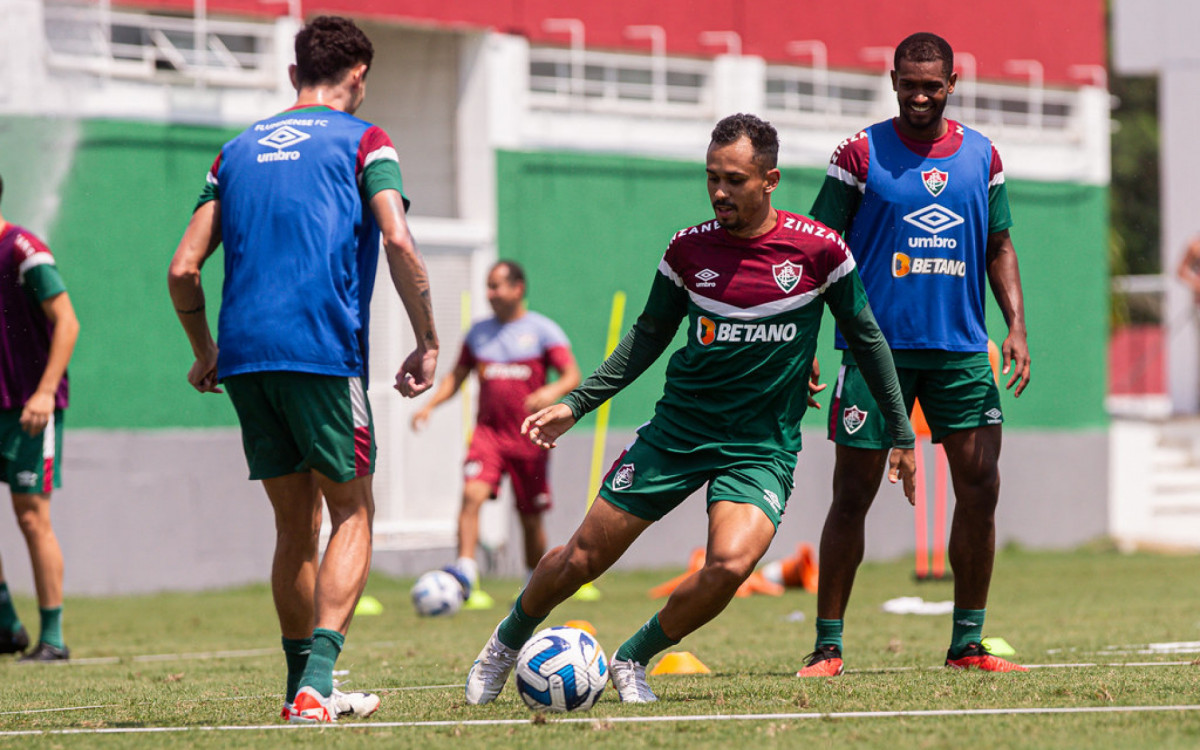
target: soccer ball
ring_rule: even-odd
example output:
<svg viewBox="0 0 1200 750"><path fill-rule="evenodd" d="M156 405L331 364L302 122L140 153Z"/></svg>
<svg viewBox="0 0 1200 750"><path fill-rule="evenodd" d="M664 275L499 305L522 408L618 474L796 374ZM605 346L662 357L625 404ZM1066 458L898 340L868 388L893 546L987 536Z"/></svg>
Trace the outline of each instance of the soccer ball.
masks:
<svg viewBox="0 0 1200 750"><path fill-rule="evenodd" d="M463 587L452 574L444 570L436 570L427 572L420 576L410 591L411 600L416 611L423 616L450 616L459 611L466 597Z"/></svg>
<svg viewBox="0 0 1200 750"><path fill-rule="evenodd" d="M517 691L530 709L553 712L584 711L590 709L602 693L608 678L608 664L603 650L594 637L579 629L568 627L551 627L538 632L525 645L518 654L515 669Z"/></svg>

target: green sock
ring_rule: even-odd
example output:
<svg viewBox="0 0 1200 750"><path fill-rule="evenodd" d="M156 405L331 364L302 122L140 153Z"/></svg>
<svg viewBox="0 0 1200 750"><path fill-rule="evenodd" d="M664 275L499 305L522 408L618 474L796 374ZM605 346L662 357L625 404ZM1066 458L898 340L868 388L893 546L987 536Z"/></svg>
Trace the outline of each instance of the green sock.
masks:
<svg viewBox="0 0 1200 750"><path fill-rule="evenodd" d="M952 641L950 649L950 654L959 655L971 643L981 643L986 609L962 609L955 607L953 611L953 620Z"/></svg>
<svg viewBox="0 0 1200 750"><path fill-rule="evenodd" d="M313 688L327 699L333 691L333 669L344 644L345 636L337 631L317 627L313 633L311 651L299 682L300 687L307 686Z"/></svg>
<svg viewBox="0 0 1200 750"><path fill-rule="evenodd" d="M658 653L680 642L669 637L662 631L657 612L648 622L618 648L614 658L620 660L631 660L645 666Z"/></svg>
<svg viewBox="0 0 1200 750"><path fill-rule="evenodd" d="M0 631L16 632L21 626L21 622L13 605L9 591L6 582L0 582Z"/></svg>
<svg viewBox="0 0 1200 750"><path fill-rule="evenodd" d="M313 642L312 637L301 639L290 639L285 637L281 639L287 667L286 695L285 699L287 703L292 703L299 688L301 677L307 665L308 659L312 650Z"/></svg>
<svg viewBox="0 0 1200 750"><path fill-rule="evenodd" d="M816 639L815 650L819 650L822 646L829 645L835 645L840 651L843 647L843 643L842 639L844 623L844 619L826 619L818 617L816 620Z"/></svg>
<svg viewBox="0 0 1200 750"><path fill-rule="evenodd" d="M501 643L512 649L519 649L528 641L545 617L534 617L526 614L522 607L522 593L515 602L509 614L499 625L497 635Z"/></svg>
<svg viewBox="0 0 1200 750"><path fill-rule="evenodd" d="M41 627L39 639L42 642L60 649L65 646L62 631L62 616L63 608L60 606L52 608L39 608Z"/></svg>

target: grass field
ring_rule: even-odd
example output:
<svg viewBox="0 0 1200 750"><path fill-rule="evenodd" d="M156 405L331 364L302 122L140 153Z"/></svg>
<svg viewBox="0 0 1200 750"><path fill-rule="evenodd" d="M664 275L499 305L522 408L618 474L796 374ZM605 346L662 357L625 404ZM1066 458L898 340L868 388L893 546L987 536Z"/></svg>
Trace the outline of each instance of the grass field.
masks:
<svg viewBox="0 0 1200 750"><path fill-rule="evenodd" d="M939 668L949 639L949 616L886 615L879 605L897 596L950 599L950 583L914 583L909 560L863 566L847 618L847 674L836 679L800 681L792 676L812 644L816 596L800 592L735 600L721 617L680 644L711 667L711 675L651 677L659 703L624 707L609 688L589 714L540 721L524 707L510 683L495 704L466 707L462 687L467 668L503 611L464 612L450 619L419 620L406 600L410 581L373 576L367 590L384 604L383 615L356 618L338 668L347 670L350 687L378 691L385 702L374 718L327 727L288 727L279 721L284 665L266 586L207 593L115 598L68 598L65 627L75 660L69 666L28 666L0 661L0 746L200 747L358 746L487 747L688 747L753 743L756 747L1197 748L1200 740L1200 643L1178 653L1145 653L1147 644L1200 641L1200 591L1196 557L1125 555L1098 548L1058 554L1005 550L998 557L986 633L1005 637L1018 651L1017 661L1038 667L1025 674L960 673ZM567 602L547 624L583 617L594 624L608 655L657 608L644 592L679 571L610 574L599 582L605 597L597 603ZM515 592L516 582L492 580L486 586L500 600ZM36 624L36 608L30 599L17 599L27 624Z"/></svg>

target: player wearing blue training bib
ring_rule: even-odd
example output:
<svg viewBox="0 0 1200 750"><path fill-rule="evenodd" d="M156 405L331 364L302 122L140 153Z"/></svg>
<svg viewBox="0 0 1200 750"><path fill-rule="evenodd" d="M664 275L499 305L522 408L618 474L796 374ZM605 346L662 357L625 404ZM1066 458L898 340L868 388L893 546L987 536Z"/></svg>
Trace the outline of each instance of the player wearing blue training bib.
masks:
<svg viewBox="0 0 1200 750"><path fill-rule="evenodd" d="M812 215L843 234L858 263L865 290L891 349L908 410L919 399L934 441L944 444L957 500L948 551L955 578L955 613L947 666L1005 672L1025 669L986 653L980 644L994 554L994 511L998 499L1002 409L989 362L984 310L986 282L990 284L1010 330L1001 350L1018 397L1030 380L1019 266L1008 231L1011 222L1000 157L988 139L971 129L943 117L944 106L955 85L952 50L942 38L922 32L906 38L896 50L892 80L899 102L899 116L868 128L837 146ZM880 409L863 384L859 362L846 350L831 405L829 433L836 446L833 501L822 533L818 590L817 642L799 676L833 676L842 673L842 619L864 548L864 523L883 471L884 447Z"/></svg>
<svg viewBox="0 0 1200 750"><path fill-rule="evenodd" d="M335 691L331 674L370 567L375 445L367 384L369 309L381 239L395 287L403 302L418 342L396 377L396 388L410 398L431 386L438 346L424 265L408 230L397 154L385 131L352 115L362 103L374 48L364 34L348 19L323 16L314 19L295 36L296 63L290 71L298 99L291 109L257 123L225 145L208 174L203 193L170 267L170 293L196 358L187 379L200 392L219 392L218 382L228 390L242 428L243 445L252 479L260 479L275 510L277 539L271 579L288 671L283 718L295 722L331 722L340 714L369 715L380 705L376 695ZM217 342L211 337L200 279L200 269L219 244L224 244L225 276ZM332 531L324 556L318 557L317 533L324 506L328 507Z"/></svg>

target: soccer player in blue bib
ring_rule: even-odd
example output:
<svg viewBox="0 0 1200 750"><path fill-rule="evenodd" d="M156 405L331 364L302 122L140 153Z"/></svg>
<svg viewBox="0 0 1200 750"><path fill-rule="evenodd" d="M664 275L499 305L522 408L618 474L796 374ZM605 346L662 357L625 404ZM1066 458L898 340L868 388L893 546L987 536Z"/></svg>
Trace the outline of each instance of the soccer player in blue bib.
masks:
<svg viewBox="0 0 1200 750"><path fill-rule="evenodd" d="M989 361L984 315L985 281L989 283L1009 329L1001 349L1008 386L1018 397L1030 381L1030 362L1017 257L1007 229L1012 225L1001 161L989 139L942 114L956 83L951 46L937 35L917 32L897 46L891 78L899 103L899 117L873 125L837 146L812 212L814 218L843 233L857 263L872 308L891 348L908 410L918 397L935 441L943 444L951 471L956 501L949 544L955 607L946 666L1002 672L1025 669L988 653L981 646L985 609L994 560L994 513L998 499L1002 412ZM829 437L836 442L833 499L821 537L816 648L798 674L803 677L841 675L843 616L864 548L864 520L878 489L886 457L882 413L866 387L852 352L846 350L830 410ZM840 334L836 346L847 349Z"/></svg>
<svg viewBox="0 0 1200 750"><path fill-rule="evenodd" d="M409 398L431 387L438 350L425 265L408 229L397 152L384 130L353 115L363 101L373 45L348 19L324 16L314 19L295 36L296 64L289 70L298 96L292 108L255 124L225 145L207 175L207 184L173 260L169 276L171 296L196 357L187 379L200 392L219 392L223 383L237 412L251 478L261 480L275 512L277 538L271 579L288 672L283 718L295 722L332 722L338 714L369 715L380 705L376 695L335 691L332 671L369 572L372 548L374 433L366 392L369 306L382 239L392 281L405 306L418 344L396 376L396 389ZM200 278L202 264L223 242L225 275L217 342L210 336ZM329 509L332 531L324 556L317 557L323 503Z"/></svg>

